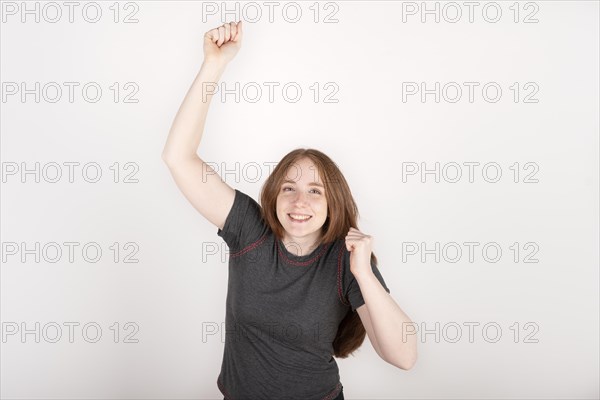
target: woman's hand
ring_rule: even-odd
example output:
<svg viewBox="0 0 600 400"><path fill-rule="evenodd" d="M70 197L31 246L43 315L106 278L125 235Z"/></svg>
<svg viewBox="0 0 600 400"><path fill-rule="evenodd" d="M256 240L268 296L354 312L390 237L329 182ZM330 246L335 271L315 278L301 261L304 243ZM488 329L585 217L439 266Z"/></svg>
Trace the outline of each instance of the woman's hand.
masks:
<svg viewBox="0 0 600 400"><path fill-rule="evenodd" d="M364 234L357 229L351 227L345 239L347 249L351 252L350 259L350 268L353 275L356 276L360 274L365 274L372 273L371 263L372 243L372 237Z"/></svg>
<svg viewBox="0 0 600 400"><path fill-rule="evenodd" d="M242 36L242 22L241 19L238 23L232 22L224 24L205 33L204 38L204 60L210 62L217 62L222 64L226 64L234 58L241 46Z"/></svg>

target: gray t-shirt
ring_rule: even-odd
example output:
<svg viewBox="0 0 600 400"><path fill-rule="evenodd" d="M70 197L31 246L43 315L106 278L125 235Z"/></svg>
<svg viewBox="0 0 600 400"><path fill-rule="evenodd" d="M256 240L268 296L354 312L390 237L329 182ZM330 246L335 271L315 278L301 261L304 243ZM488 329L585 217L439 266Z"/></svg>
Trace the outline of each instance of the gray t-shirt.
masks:
<svg viewBox="0 0 600 400"><path fill-rule="evenodd" d="M354 310L365 303L358 284L350 270L349 255L344 239L322 244L311 253L301 256L290 253L261 217L259 203L235 188L235 200L222 229L216 231L229 246L228 290L226 300L226 330L223 361L216 384L227 400L276 399L330 400L335 398L342 389L338 367L334 358L332 343L336 335L338 326L349 310ZM376 266L372 265L372 270L385 289L390 292Z"/></svg>

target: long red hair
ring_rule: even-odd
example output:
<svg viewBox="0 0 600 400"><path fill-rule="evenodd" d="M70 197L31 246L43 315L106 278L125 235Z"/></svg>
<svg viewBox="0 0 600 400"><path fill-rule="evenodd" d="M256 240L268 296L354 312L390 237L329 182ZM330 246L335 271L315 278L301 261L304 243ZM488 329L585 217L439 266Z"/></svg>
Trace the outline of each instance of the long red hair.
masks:
<svg viewBox="0 0 600 400"><path fill-rule="evenodd" d="M298 148L285 155L267 179L262 188L260 195L262 215L265 221L271 228L276 238L283 239L285 230L277 218L276 209L277 197L289 168L302 159L308 158L315 164L325 188L328 211L328 216L322 228L322 235L319 244L333 242L341 238L345 238L351 227L358 229L357 224L359 213L348 184L338 166L326 155L320 151L310 148ZM344 359L362 345L366 335L366 331L357 312L349 311L339 325L333 344L334 356ZM372 252L370 261L377 266L377 259Z"/></svg>

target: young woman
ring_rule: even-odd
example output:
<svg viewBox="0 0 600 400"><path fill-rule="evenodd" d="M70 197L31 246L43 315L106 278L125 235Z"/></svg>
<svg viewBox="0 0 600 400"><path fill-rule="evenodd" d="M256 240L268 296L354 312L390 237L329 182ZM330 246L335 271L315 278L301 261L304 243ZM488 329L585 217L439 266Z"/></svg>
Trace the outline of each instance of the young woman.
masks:
<svg viewBox="0 0 600 400"><path fill-rule="evenodd" d="M204 37L204 61L173 122L162 156L179 188L190 202L204 217L218 228L217 233L230 248L228 287L226 303L226 336L223 360L217 384L225 399L273 399L344 400L343 390L335 357L345 358L359 347L367 334L377 354L385 361L401 369L409 370L416 361L416 335L403 335L404 326L413 323L392 298L377 265L377 260L371 249L372 237L357 230L358 211L347 182L337 166L328 156L315 149L295 149L283 157L266 181L260 193L261 205L244 193L227 185L196 153L201 139L211 97L203 92L204 82L216 82L242 45L242 21L225 24L207 32Z"/></svg>

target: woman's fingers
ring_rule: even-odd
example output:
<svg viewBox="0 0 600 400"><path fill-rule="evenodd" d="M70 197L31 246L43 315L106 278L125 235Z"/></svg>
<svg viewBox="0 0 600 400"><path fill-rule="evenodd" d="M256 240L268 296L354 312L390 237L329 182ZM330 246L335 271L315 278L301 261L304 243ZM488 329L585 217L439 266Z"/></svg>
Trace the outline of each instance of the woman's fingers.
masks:
<svg viewBox="0 0 600 400"><path fill-rule="evenodd" d="M229 41L230 39L230 34L231 36L230 29L230 25L228 24L223 24L224 31L224 35L223 38L224 38L223 42L225 43Z"/></svg>
<svg viewBox="0 0 600 400"><path fill-rule="evenodd" d="M231 41L237 42L241 40L242 36L241 20L237 24L234 22L224 24L210 31L210 36L213 43L220 47L225 43Z"/></svg>
<svg viewBox="0 0 600 400"><path fill-rule="evenodd" d="M205 60L209 60L223 63L227 63L234 58L241 46L242 31L241 20L238 23L234 22L227 23L212 29L207 32L204 37L204 52ZM226 43L233 42L230 44Z"/></svg>
<svg viewBox="0 0 600 400"><path fill-rule="evenodd" d="M218 30L219 39L218 40L216 43L219 47L224 43L225 39L225 30L224 26L221 26L217 28Z"/></svg>
<svg viewBox="0 0 600 400"><path fill-rule="evenodd" d="M237 42L241 40L242 38L242 21L240 20L235 26L236 34L234 37L233 41Z"/></svg>
<svg viewBox="0 0 600 400"><path fill-rule="evenodd" d="M216 28L214 29L209 30L205 36L207 38L213 43L215 43L218 39L218 31Z"/></svg>
<svg viewBox="0 0 600 400"><path fill-rule="evenodd" d="M230 24L229 22L230 30L230 40L234 42L237 34L237 25L235 22L231 22Z"/></svg>

